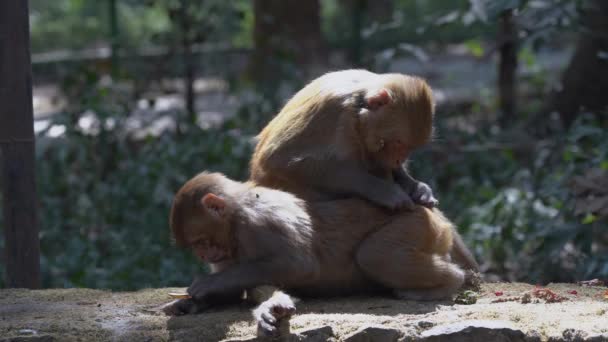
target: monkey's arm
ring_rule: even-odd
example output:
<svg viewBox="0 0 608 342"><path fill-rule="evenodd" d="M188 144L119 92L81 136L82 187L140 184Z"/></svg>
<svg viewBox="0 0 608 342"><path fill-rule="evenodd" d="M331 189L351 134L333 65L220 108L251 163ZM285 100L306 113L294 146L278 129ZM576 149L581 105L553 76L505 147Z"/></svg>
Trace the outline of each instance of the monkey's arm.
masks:
<svg viewBox="0 0 608 342"><path fill-rule="evenodd" d="M416 204L419 204L429 208L432 208L438 205L438 200L434 197L432 189L426 183L416 180L407 172L405 168L401 167L400 168L393 170L393 177L396 183L400 185Z"/></svg>
<svg viewBox="0 0 608 342"><path fill-rule="evenodd" d="M180 299L173 301L162 306L161 310L167 315L172 316L177 316L189 314L197 314L216 306L240 302L242 297L242 292L235 292L233 293L225 293L214 296L210 296L202 300L197 300L192 298Z"/></svg>
<svg viewBox="0 0 608 342"><path fill-rule="evenodd" d="M383 207L393 209L411 206L412 200L399 186L394 183L370 174L363 166L356 162L333 159L318 159L311 157L307 157L288 163L275 163L275 169L277 173L283 173L291 182L308 185L324 193L329 193L333 195L354 195L372 202Z"/></svg>
<svg viewBox="0 0 608 342"><path fill-rule="evenodd" d="M310 262L283 255L276 255L276 256L240 262L220 272L208 275L197 277L188 289L188 294L197 300L202 300L211 296L224 293L230 293L249 289L263 285L273 285L277 286L281 285L297 283L311 277L314 272L314 265Z"/></svg>

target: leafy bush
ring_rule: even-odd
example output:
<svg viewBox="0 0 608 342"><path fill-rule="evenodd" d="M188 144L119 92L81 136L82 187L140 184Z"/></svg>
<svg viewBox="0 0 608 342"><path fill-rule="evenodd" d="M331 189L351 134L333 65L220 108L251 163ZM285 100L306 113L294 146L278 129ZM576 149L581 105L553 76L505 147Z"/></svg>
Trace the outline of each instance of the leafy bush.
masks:
<svg viewBox="0 0 608 342"><path fill-rule="evenodd" d="M170 134L135 142L113 130L102 130L95 136L83 134L76 130L68 130L64 139L55 140L38 151L38 189L41 200L40 207L42 266L45 286L80 286L125 289L132 289L150 286L183 285L189 281L197 266L188 255L171 246L168 225L168 213L174 192L189 178L202 170L220 171L239 179L244 178L251 149L250 139L239 131L218 129L204 130L189 126L184 135L175 140Z"/></svg>
<svg viewBox="0 0 608 342"><path fill-rule="evenodd" d="M430 174L432 183L438 191L441 206L457 224L468 240L488 273L506 279L534 282L567 281L597 277L608 278L608 255L601 253L608 245L608 240L605 234L606 220L590 213L586 215L575 215L574 208L575 197L570 187L572 177L584 175L587 169L600 168L608 175L608 137L605 124L584 115L571 129L561 136L526 147L529 151L519 151L514 147L483 148L487 142L499 140L482 132L455 137L462 143L460 151L441 152L445 147L439 147L440 152L421 156L420 161L413 164L415 174ZM478 150L465 148L482 145Z"/></svg>

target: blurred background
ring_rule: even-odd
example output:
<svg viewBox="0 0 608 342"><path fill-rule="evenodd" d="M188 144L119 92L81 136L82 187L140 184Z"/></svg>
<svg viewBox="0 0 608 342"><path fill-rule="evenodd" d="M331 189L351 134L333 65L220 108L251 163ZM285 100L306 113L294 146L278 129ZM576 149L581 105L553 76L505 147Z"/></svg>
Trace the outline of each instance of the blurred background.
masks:
<svg viewBox="0 0 608 342"><path fill-rule="evenodd" d="M607 131L608 77L608 1L598 0L217 0L30 0L30 16L36 140L36 165L43 286L109 288L122 290L166 286L187 286L201 267L189 253L172 246L167 219L174 192L189 178L204 169L223 172L236 179L245 180L256 133L275 115L285 101L308 81L328 71L358 66L377 72L393 71L423 76L433 86L437 103L436 140L413 156L410 167L414 176L431 185L440 201L440 207L454 221L479 260L488 279L517 280L539 283L608 277L608 136Z"/></svg>

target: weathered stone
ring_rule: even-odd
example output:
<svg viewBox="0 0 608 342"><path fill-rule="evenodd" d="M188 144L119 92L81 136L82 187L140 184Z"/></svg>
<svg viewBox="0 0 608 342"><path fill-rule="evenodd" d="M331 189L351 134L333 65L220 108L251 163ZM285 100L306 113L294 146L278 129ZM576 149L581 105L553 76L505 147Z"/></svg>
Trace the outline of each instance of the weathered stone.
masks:
<svg viewBox="0 0 608 342"><path fill-rule="evenodd" d="M369 327L364 327L360 329L348 336L343 340L346 342L392 342L397 341L404 334L399 330L395 329L376 326Z"/></svg>
<svg viewBox="0 0 608 342"><path fill-rule="evenodd" d="M11 338L4 339L0 339L0 342L51 342L56 341L56 339L49 335L31 335L27 336L19 336Z"/></svg>
<svg viewBox="0 0 608 342"><path fill-rule="evenodd" d="M562 339L554 337L548 340L551 341L558 341L577 342L581 342L585 341L585 340L588 335L586 332L580 330L574 329L565 329L562 334Z"/></svg>
<svg viewBox="0 0 608 342"><path fill-rule="evenodd" d="M579 286L575 284L552 284L548 286L550 290L570 300L558 303L539 303L522 304L517 301L501 301L496 299L516 298L535 289L533 285L517 283L484 283L477 303L472 305L455 305L449 302L428 302L406 301L380 296L366 296L313 299L308 298L298 303L298 311L291 320L292 334L285 337L282 341L341 341L348 340L429 341L543 341L608 341L607 329L608 301L604 297L605 288ZM0 342L67 341L255 341L256 324L251 315L251 308L245 305L211 309L198 315L167 317L158 308L172 299L166 294L181 289L150 289L134 292L115 292L84 289L50 289L44 290L0 289ZM504 292L504 296L497 296L497 292Z"/></svg>
<svg viewBox="0 0 608 342"><path fill-rule="evenodd" d="M299 339L298 341L307 342L319 342L334 341L334 334L333 329L329 326L325 326L321 327L304 331L298 333Z"/></svg>
<svg viewBox="0 0 608 342"><path fill-rule="evenodd" d="M522 331L515 328L510 322L504 321L476 320L464 321L455 323L437 326L422 333L419 340L427 342L438 342L442 341L457 342L461 341L465 342L507 341L511 342L526 341L526 336Z"/></svg>
<svg viewBox="0 0 608 342"><path fill-rule="evenodd" d="M222 342L264 342L268 341L293 342L328 342L335 341L334 336L333 329L329 326L324 326L322 327L310 329L293 334L283 335L280 337L260 336L242 339L235 339L225 340Z"/></svg>
<svg viewBox="0 0 608 342"><path fill-rule="evenodd" d="M425 329L431 328L431 327L435 326L435 323L427 321L419 321L417 324L420 328Z"/></svg>
<svg viewBox="0 0 608 342"><path fill-rule="evenodd" d="M567 329L563 331L563 332L561 337L552 337L547 340L550 342L601 342L608 341L608 334L597 335L591 336L586 332L581 330L573 329Z"/></svg>

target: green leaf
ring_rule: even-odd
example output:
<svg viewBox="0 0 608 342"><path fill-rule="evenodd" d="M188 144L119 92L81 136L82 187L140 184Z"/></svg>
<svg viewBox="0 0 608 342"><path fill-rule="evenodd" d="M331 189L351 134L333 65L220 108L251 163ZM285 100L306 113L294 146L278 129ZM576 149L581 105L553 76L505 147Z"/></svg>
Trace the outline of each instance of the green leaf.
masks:
<svg viewBox="0 0 608 342"><path fill-rule="evenodd" d="M583 224L590 224L596 221L597 220L597 216L593 214L589 213L583 218L584 219L580 222Z"/></svg>
<svg viewBox="0 0 608 342"><path fill-rule="evenodd" d="M484 50L481 44L481 42L482 41L474 39L476 40L469 40L465 42L465 45L469 51L472 55L478 58L482 57L484 53Z"/></svg>

